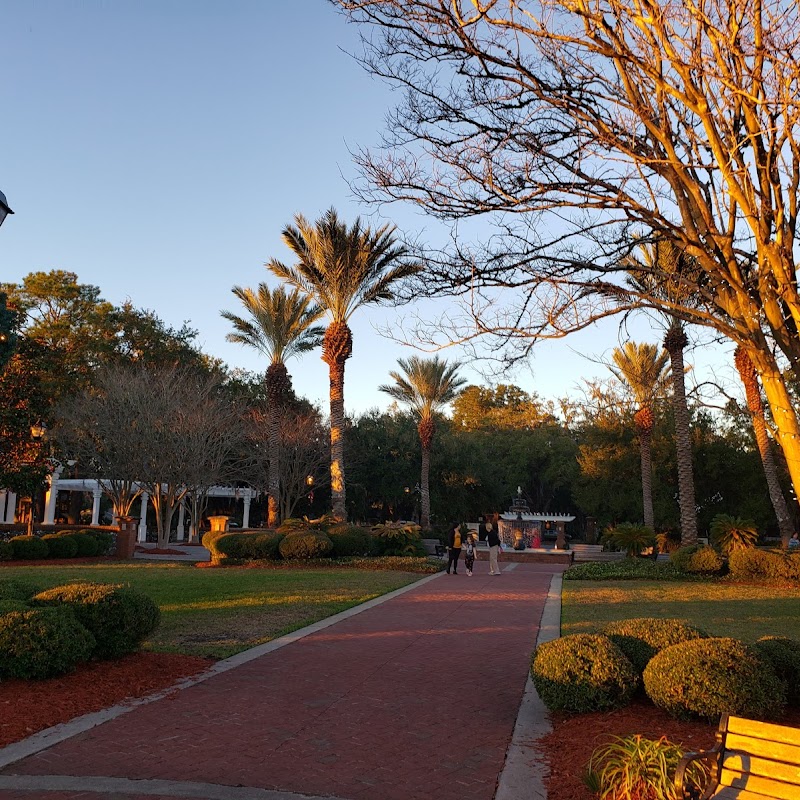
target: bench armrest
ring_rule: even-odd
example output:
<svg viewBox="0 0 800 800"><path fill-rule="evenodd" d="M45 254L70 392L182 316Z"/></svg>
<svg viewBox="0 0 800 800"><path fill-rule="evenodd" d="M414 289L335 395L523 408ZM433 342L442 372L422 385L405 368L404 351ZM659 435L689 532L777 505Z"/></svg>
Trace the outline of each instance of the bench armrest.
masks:
<svg viewBox="0 0 800 800"><path fill-rule="evenodd" d="M686 789L684 785L686 770L691 763L697 761L711 762L711 768L708 781L699 800L708 800L717 786L717 775L719 760L721 752L720 744L714 746L711 750L687 753L681 759L676 769L674 781L674 785L680 799L686 798Z"/></svg>

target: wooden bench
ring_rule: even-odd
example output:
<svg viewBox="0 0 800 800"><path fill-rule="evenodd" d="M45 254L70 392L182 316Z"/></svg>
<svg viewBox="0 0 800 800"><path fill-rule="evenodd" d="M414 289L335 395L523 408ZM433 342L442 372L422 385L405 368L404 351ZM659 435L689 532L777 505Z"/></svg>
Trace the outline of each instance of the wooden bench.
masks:
<svg viewBox="0 0 800 800"><path fill-rule="evenodd" d="M431 555L440 558L445 558L447 553L447 548L436 539L423 539L422 541L425 549L426 555Z"/></svg>
<svg viewBox="0 0 800 800"><path fill-rule="evenodd" d="M686 768L693 761L705 761L710 767L710 777L700 800L768 800L798 800L800 796L800 729L746 719L725 714L720 721L716 745L709 751L686 754L679 763L675 777L675 785L680 798L687 797L684 779Z"/></svg>

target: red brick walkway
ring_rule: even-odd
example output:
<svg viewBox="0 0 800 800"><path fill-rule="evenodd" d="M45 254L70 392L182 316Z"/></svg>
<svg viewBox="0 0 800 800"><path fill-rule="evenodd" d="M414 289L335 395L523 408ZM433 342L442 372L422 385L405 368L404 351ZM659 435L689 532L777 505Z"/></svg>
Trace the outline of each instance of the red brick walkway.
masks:
<svg viewBox="0 0 800 800"><path fill-rule="evenodd" d="M487 564L476 564L482 575L442 576L393 599L250 662L134 711L8 767L2 774L93 776L199 782L210 784L253 787L356 800L411 800L434 797L444 800L492 800L511 736L550 580L563 567L538 564L519 564L498 578L486 575ZM2 800L32 795L8 789L0 791ZM39 793L38 797L84 797L88 794Z"/></svg>

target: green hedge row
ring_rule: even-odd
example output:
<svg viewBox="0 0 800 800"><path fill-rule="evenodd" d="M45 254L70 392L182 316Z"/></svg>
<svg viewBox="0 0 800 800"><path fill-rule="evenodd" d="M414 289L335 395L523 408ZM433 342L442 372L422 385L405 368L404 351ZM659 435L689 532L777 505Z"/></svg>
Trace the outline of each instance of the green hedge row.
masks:
<svg viewBox="0 0 800 800"><path fill-rule="evenodd" d="M676 717L713 719L725 712L757 718L775 718L787 703L800 708L800 642L778 637L765 637L752 646L731 638L715 638L678 620L638 619L609 624L601 634L579 634L567 636L538 646L533 657L530 673L538 693L549 709L580 713L615 708L625 705L641 685L652 702Z"/></svg>
<svg viewBox="0 0 800 800"><path fill-rule="evenodd" d="M141 643L159 625L160 613L154 602L141 592L126 586L91 583L73 583L36 593L32 587L21 581L0 581L0 677L39 679L56 676L72 670L78 663L93 658L115 658L138 649Z"/></svg>
<svg viewBox="0 0 800 800"><path fill-rule="evenodd" d="M112 554L115 542L115 536L107 531L86 529L79 531L64 531L39 537L22 535L16 536L6 541L0 541L0 561L23 560L37 560L102 556Z"/></svg>

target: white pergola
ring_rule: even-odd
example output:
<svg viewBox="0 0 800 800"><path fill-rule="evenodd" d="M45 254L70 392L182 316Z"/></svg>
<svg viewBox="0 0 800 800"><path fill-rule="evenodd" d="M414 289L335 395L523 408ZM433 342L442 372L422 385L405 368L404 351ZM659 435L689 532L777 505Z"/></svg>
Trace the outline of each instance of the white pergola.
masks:
<svg viewBox="0 0 800 800"><path fill-rule="evenodd" d="M48 525L55 525L55 511L58 491L68 491L91 492L93 496L92 513L90 527L99 525L100 501L103 494L103 482L98 479L60 479L61 469L60 465L49 477L49 486L47 491L43 524ZM225 497L243 500L243 528L249 527L250 504L259 495L259 491L249 488L214 486L208 489L206 493L208 497ZM0 523L13 523L17 521L17 494L8 490L0 490ZM140 520L137 539L141 542L145 541L147 532L146 523L149 495L146 491L140 496ZM185 503L181 503L178 512L177 532L178 540L184 540Z"/></svg>

